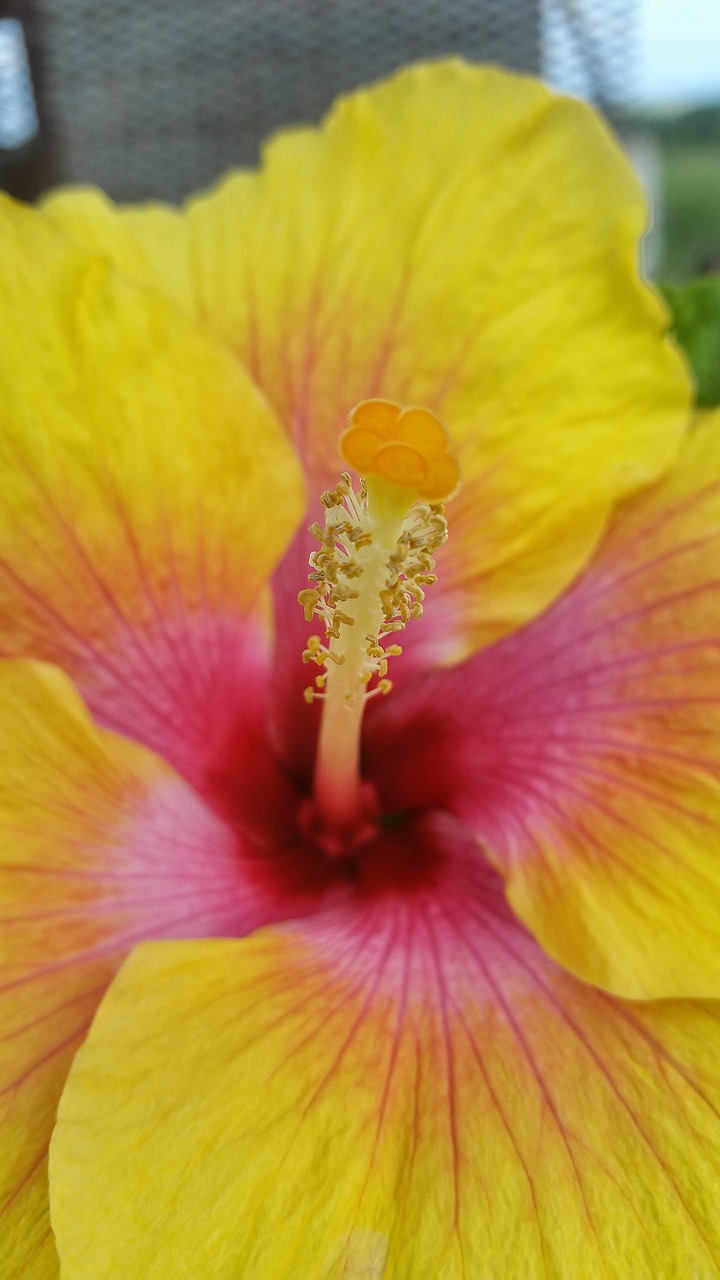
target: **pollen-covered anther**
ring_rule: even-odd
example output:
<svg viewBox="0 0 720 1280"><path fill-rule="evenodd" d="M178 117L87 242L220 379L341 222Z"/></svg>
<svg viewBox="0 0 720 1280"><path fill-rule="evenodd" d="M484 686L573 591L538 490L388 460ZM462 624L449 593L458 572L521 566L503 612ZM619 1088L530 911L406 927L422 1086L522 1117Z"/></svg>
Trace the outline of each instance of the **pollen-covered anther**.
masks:
<svg viewBox="0 0 720 1280"><path fill-rule="evenodd" d="M321 494L321 502L324 507L329 509L342 506L348 493L352 489L351 478L348 472L343 472L335 489L326 491Z"/></svg>
<svg viewBox="0 0 720 1280"><path fill-rule="evenodd" d="M355 589L342 584L338 583L333 583L331 589L328 594L328 602L333 605L359 597L359 592Z"/></svg>
<svg viewBox="0 0 720 1280"><path fill-rule="evenodd" d="M386 695L390 693L393 687L391 679L381 679L373 689L365 695L368 699L374 696L381 695Z"/></svg>
<svg viewBox="0 0 720 1280"><path fill-rule="evenodd" d="M319 636L311 636L308 640L307 645L302 654L302 659L304 663L312 661L320 665L324 664L328 657L328 650L322 643Z"/></svg>
<svg viewBox="0 0 720 1280"><path fill-rule="evenodd" d="M306 622L310 622L315 613L316 607L321 597L321 593L317 590L313 588L302 589L298 594L298 602L303 608Z"/></svg>

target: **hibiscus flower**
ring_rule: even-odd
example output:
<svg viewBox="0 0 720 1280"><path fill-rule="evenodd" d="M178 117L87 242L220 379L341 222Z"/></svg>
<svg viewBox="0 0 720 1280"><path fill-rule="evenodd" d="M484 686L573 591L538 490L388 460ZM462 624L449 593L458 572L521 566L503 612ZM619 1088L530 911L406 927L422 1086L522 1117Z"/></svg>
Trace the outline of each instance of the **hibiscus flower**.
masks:
<svg viewBox="0 0 720 1280"><path fill-rule="evenodd" d="M414 68L339 103L323 126L276 137L259 172L235 174L186 208L115 209L94 191L59 192L35 212L3 200L0 467L1 742L0 1245L3 1277L56 1277L72 1280L299 1280L444 1280L720 1276L719 1212L720 762L717 703L720 434L711 416L688 429L689 383L681 359L665 339L666 313L634 267L643 203L627 164L593 112L527 79L452 61Z"/></svg>

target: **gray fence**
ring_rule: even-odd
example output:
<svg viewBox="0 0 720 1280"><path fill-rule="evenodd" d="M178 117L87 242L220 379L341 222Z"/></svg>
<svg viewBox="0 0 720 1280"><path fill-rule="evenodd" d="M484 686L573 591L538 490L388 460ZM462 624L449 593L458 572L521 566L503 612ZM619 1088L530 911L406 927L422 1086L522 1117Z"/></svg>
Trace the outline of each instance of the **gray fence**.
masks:
<svg viewBox="0 0 720 1280"><path fill-rule="evenodd" d="M118 200L156 196L174 200L212 182L226 167L256 162L260 141L271 131L291 122L317 122L338 92L382 76L405 61L451 53L535 72L544 68L563 87L607 99L624 78L629 48L628 16L634 0L114 0L34 0L43 76L45 112L53 134L54 180L98 183Z"/></svg>

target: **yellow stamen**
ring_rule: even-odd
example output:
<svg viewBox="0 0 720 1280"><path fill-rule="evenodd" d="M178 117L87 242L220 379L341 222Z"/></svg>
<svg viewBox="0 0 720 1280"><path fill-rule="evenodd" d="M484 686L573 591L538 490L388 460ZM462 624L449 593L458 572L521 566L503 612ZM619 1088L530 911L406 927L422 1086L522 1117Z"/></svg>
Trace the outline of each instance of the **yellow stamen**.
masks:
<svg viewBox="0 0 720 1280"><path fill-rule="evenodd" d="M435 501L457 488L459 472L443 427L430 411L372 399L356 407L340 443L343 456L352 468L362 467L365 477L356 493L346 472L335 489L322 494L326 525L310 526L321 547L310 556L312 586L301 591L298 597L308 621L315 615L324 623L326 644L317 636L311 636L302 657L325 668L313 687L305 689L305 700L323 699L323 708L314 783L316 812L325 829L342 839L363 821L363 791L359 768L361 722L367 699L389 693L388 659L401 653L399 644L382 645L382 637L403 629L409 619L421 616L425 587L435 581L433 554L448 536L442 507Z"/></svg>

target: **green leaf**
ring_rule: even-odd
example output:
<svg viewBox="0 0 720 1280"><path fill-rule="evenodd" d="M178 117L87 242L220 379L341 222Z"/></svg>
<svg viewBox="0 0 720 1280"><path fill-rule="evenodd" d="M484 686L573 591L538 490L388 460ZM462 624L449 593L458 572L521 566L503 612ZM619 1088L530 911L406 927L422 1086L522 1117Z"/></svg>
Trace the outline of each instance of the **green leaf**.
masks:
<svg viewBox="0 0 720 1280"><path fill-rule="evenodd" d="M672 332L689 359L696 383L696 402L699 407L713 407L720 404L720 276L707 276L685 285L660 285L660 289L671 310L672 318Z"/></svg>

